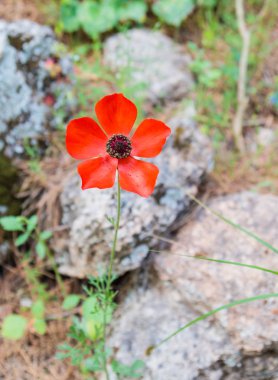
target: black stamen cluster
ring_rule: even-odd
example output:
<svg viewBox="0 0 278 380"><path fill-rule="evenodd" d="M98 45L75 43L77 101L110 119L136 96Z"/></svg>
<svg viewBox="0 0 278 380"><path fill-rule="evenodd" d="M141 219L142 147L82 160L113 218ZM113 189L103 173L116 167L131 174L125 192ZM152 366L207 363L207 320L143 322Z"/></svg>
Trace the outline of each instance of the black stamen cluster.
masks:
<svg viewBox="0 0 278 380"><path fill-rule="evenodd" d="M114 134L108 141L106 145L106 150L108 154L112 157L120 159L129 157L132 149L132 146L130 140L126 136L119 134Z"/></svg>

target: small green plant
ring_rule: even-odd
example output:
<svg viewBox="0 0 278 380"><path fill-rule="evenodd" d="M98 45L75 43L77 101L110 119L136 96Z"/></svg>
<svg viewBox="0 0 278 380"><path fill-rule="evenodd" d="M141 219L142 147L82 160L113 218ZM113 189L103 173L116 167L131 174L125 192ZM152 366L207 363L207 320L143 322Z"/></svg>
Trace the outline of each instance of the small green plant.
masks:
<svg viewBox="0 0 278 380"><path fill-rule="evenodd" d="M30 238L36 243L35 248L37 255L40 259L44 259L48 255L49 257L47 242L52 236L52 231L40 231L38 227L38 220L36 214L28 218L24 216L6 216L0 218L0 226L6 231L12 232L16 232L17 236L14 242L17 247L19 247L27 243Z"/></svg>
<svg viewBox="0 0 278 380"><path fill-rule="evenodd" d="M194 57L193 61L191 62L189 66L191 70L196 76L197 81L199 85L203 86L205 88L213 88L221 77L222 73L221 69L213 67L210 61L208 61L205 57L204 51L197 46L197 45L193 43L189 43L188 46Z"/></svg>
<svg viewBox="0 0 278 380"><path fill-rule="evenodd" d="M195 7L195 0L157 0L152 4L152 9L154 13L161 21L178 28L181 24L194 9Z"/></svg>
<svg viewBox="0 0 278 380"><path fill-rule="evenodd" d="M25 152L28 158L28 165L31 171L32 171L35 173L41 173L41 168L39 160L40 155L39 150L37 146L31 144L30 140L27 137L25 140L24 138L23 144Z"/></svg>
<svg viewBox="0 0 278 380"><path fill-rule="evenodd" d="M190 321L186 324L175 331L157 344L153 346L148 347L145 354L150 355L153 351L153 350L159 347L178 334L209 317L224 310L227 310L236 306L253 302L260 300L265 300L278 297L278 293L267 293L234 301L211 310ZM278 254L278 248L269 243L259 236L241 225L227 218L218 212L210 208L198 199L191 195L188 196L204 209L234 229L254 240L276 254ZM216 263L240 266L266 272L273 275L277 276L278 272L268 268L260 267L255 265L237 262L211 258L207 257L179 254L177 255L198 260L203 260ZM175 241L165 238L155 237L170 243L175 243ZM182 247L184 245L178 244Z"/></svg>
<svg viewBox="0 0 278 380"><path fill-rule="evenodd" d="M98 40L100 35L103 33L113 29L119 24L125 22L133 22L142 23L145 19L147 10L147 6L144 0L127 1L125 0L104 0L100 1L90 0L85 0L81 2L77 0L63 0L61 5L60 16L60 30L67 32L75 32L81 29L94 40Z"/></svg>
<svg viewBox="0 0 278 380"><path fill-rule="evenodd" d="M64 343L58 347L57 359L65 359L70 358L72 365L77 366L84 375L95 374L104 372L109 379L108 363L111 363L111 368L116 375L118 379L133 378L141 378L144 364L141 360L137 360L129 366L123 364L113 358L113 351L106 347L106 330L112 320L112 316L116 306L114 300L115 294L107 285L108 278L106 276L90 277L88 281L90 285L84 287L86 297L82 299L81 314L80 318L74 316L72 320L72 324L68 335L72 344ZM63 308L69 310L77 306L81 299L79 295L70 295L64 300Z"/></svg>
<svg viewBox="0 0 278 380"><path fill-rule="evenodd" d="M4 320L2 325L1 334L4 338L12 340L16 340L21 339L24 335L27 328L28 323L27 319L20 315L14 314L9 314Z"/></svg>
<svg viewBox="0 0 278 380"><path fill-rule="evenodd" d="M50 296L46 289L46 285L40 281L40 274L36 267L32 266L33 257L30 250L23 251L21 261L23 267L27 282L30 286L32 301L27 307L21 307L21 310L26 316L19 314L11 314L5 317L2 327L2 336L5 338L15 340L23 337L28 327L37 334L44 335L46 331L47 327L45 316L45 305ZM16 247L34 246L34 250L39 260L43 260L47 258L51 265L55 274L57 283L59 284L64 294L64 287L63 282L59 274L53 257L48 247L47 242L52 236L51 231L41 231L38 227L38 220L36 214L28 218L24 216L6 216L0 218L0 225L4 231L15 233L14 243Z"/></svg>
<svg viewBox="0 0 278 380"><path fill-rule="evenodd" d="M192 12L196 7L210 9L216 6L219 0L158 0L151 2L144 0L81 0L61 0L59 23L56 30L63 32L73 33L81 30L97 42L102 34L115 29L120 30L122 26L129 27L135 24L143 24L146 20L147 11L152 11L154 15L158 18L160 22L176 27L180 27L183 22Z"/></svg>

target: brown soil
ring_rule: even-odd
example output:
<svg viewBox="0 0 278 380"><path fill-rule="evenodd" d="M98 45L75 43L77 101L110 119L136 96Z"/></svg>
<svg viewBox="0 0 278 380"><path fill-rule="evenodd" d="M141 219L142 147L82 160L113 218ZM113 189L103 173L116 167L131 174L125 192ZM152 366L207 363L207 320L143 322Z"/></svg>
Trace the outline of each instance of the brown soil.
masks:
<svg viewBox="0 0 278 380"><path fill-rule="evenodd" d="M33 331L31 326L32 322L29 314L30 325L28 327L28 332L24 338L18 341L13 341L5 340L0 338L0 380L80 380L82 379L75 368L74 368L67 362L56 359L57 346L67 340L67 335L71 321L71 316L62 315L57 301L50 303L46 313L49 320L47 323L47 333L41 337ZM19 313L28 317L28 311L19 310L19 303L22 298L28 296L28 289L23 277L22 269L19 265L16 269L6 268L7 271L0 281L1 294L0 295L0 325L5 317L12 313ZM51 293L59 295L56 289L51 289Z"/></svg>
<svg viewBox="0 0 278 380"><path fill-rule="evenodd" d="M218 155L216 159L216 167L213 173L211 174L207 190L210 196L224 195L246 190L256 191L262 193L270 193L278 196L278 173L277 169L278 165L278 160L277 151L278 147L276 143L274 147L263 149L259 154L247 156L240 158L233 153L226 151L222 151L222 155Z"/></svg>
<svg viewBox="0 0 278 380"><path fill-rule="evenodd" d="M43 22L43 18L41 13L38 9L38 0L1 0L0 9L0 19L2 18L8 21L11 21L23 19L30 19L39 22Z"/></svg>

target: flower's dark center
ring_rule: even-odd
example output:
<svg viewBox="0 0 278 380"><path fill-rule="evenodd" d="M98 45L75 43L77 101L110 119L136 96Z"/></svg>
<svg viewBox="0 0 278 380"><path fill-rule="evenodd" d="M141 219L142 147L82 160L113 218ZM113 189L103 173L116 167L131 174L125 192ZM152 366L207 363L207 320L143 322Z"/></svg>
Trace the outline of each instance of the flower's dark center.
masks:
<svg viewBox="0 0 278 380"><path fill-rule="evenodd" d="M119 134L114 134L108 141L106 145L106 150L108 154L112 157L120 159L129 157L132 149L132 146L130 140L126 136Z"/></svg>

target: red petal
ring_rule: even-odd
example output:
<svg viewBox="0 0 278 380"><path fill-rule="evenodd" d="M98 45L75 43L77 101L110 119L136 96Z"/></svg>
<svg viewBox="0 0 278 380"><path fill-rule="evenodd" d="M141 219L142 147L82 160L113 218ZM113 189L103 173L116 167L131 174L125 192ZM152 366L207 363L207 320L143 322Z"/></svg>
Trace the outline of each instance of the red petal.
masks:
<svg viewBox="0 0 278 380"><path fill-rule="evenodd" d="M96 122L92 119L88 117L83 117L76 119L70 121L67 127L66 138L66 146L69 154L73 157L77 159L86 159L106 154L106 147L107 137Z"/></svg>
<svg viewBox="0 0 278 380"><path fill-rule="evenodd" d="M153 192L158 174L159 170L156 166L150 163L144 162L136 159L131 156L125 159L120 159L118 164L119 176L120 185L122 189L132 192L136 193L144 197L148 197Z"/></svg>
<svg viewBox="0 0 278 380"><path fill-rule="evenodd" d="M148 158L157 156L161 151L165 143L167 138L171 132L170 128L160 121L152 119L146 119L139 125L134 134L131 140L132 144L132 150L131 154L134 156L146 157Z"/></svg>
<svg viewBox="0 0 278 380"><path fill-rule="evenodd" d="M100 123L105 130L108 135L110 136L114 134L121 134L128 135L130 132L135 122L137 115L137 110L135 105L122 94L112 94L114 95L105 96L96 104L95 109L96 114Z"/></svg>
<svg viewBox="0 0 278 380"><path fill-rule="evenodd" d="M107 155L105 156L87 160L83 162L78 165L78 172L81 177L82 181L82 188L83 190L91 188L98 188L103 189L112 187L115 181L115 176L118 163L118 160Z"/></svg>

